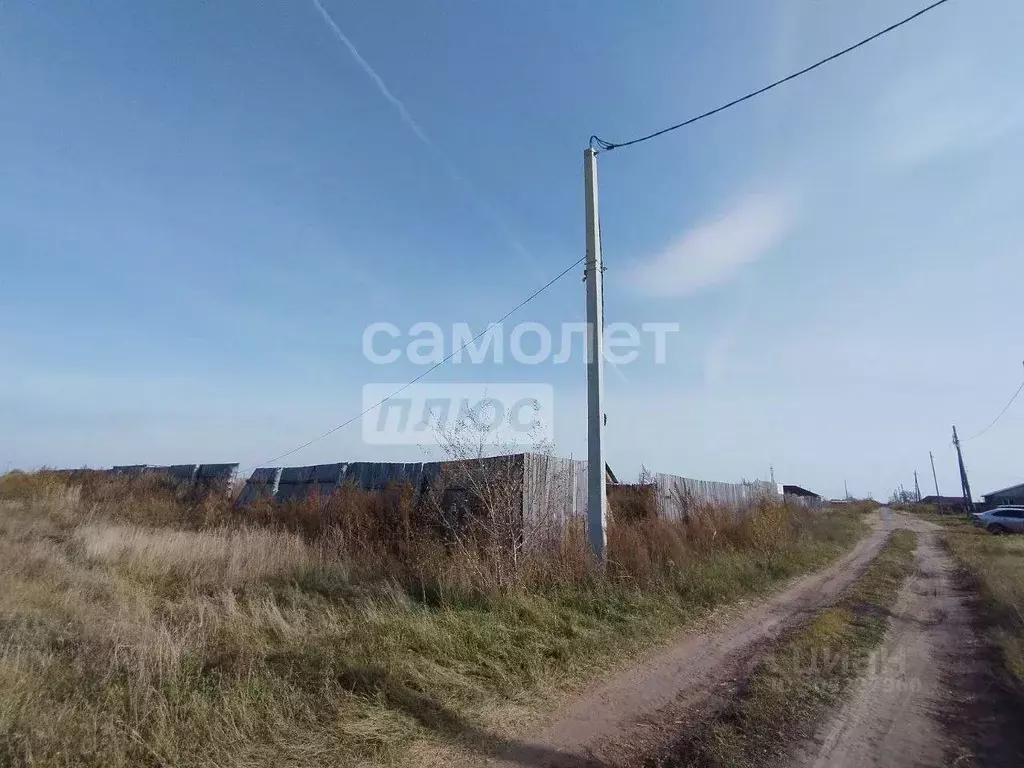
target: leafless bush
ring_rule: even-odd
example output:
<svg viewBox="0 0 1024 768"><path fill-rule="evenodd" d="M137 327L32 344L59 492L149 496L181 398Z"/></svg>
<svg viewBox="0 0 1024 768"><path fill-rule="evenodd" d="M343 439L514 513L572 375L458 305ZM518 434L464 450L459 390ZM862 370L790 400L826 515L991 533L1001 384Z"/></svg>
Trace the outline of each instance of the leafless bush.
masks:
<svg viewBox="0 0 1024 768"><path fill-rule="evenodd" d="M439 476L432 481L425 502L433 518L440 522L452 547L460 552L462 557L487 571L487 580L502 588L523 582L529 554L556 551L563 539L549 503L533 504L532 479L528 477L526 455L494 443L491 429L465 420L451 428L439 430L440 443L447 459ZM565 480L553 472L550 446L536 442L531 453L531 469L539 474L547 485L565 485ZM536 558L532 558L529 568L535 569Z"/></svg>

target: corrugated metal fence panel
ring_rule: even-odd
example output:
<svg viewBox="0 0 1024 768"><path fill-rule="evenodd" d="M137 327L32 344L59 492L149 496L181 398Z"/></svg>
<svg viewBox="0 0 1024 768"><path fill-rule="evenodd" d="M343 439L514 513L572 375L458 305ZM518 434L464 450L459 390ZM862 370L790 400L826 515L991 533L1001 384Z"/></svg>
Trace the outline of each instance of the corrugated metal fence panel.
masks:
<svg viewBox="0 0 1024 768"><path fill-rule="evenodd" d="M408 482L418 491L422 486L424 480L430 482L440 474L441 463L435 462L384 463L380 462L354 462L347 465L344 481L353 483L366 490L382 490L393 484Z"/></svg>
<svg viewBox="0 0 1024 768"><path fill-rule="evenodd" d="M276 496L282 472L282 468L256 468L247 480L245 486L237 499L238 504L248 504L260 499L271 499Z"/></svg>
<svg viewBox="0 0 1024 768"><path fill-rule="evenodd" d="M315 465L311 468L309 484L306 489L306 495L314 494L325 497L333 494L344 480L348 465L343 463L331 463L333 464Z"/></svg>
<svg viewBox="0 0 1024 768"><path fill-rule="evenodd" d="M237 475L239 463L222 463L220 464L200 464L195 474L194 486L202 490L213 490L227 492L231 489Z"/></svg>
<svg viewBox="0 0 1024 768"><path fill-rule="evenodd" d="M239 463L223 463L219 464L201 464L157 466L144 464L132 465L118 465L111 468L110 473L115 476L137 477L144 474L158 474L170 477L185 485L198 487L202 489L229 488L235 479L239 467Z"/></svg>
<svg viewBox="0 0 1024 768"><path fill-rule="evenodd" d="M143 464L138 464L136 465L121 465L112 467L111 471L114 475L137 476L141 474L147 465Z"/></svg>
<svg viewBox="0 0 1024 768"><path fill-rule="evenodd" d="M332 463L334 464L315 465L310 468L310 481L317 483L332 483L336 484L340 483L345 474L347 465L343 463Z"/></svg>
<svg viewBox="0 0 1024 768"><path fill-rule="evenodd" d="M216 481L218 480L230 482L234 480L239 467L239 463L222 463L220 464L200 464L196 473L196 479L200 481Z"/></svg>
<svg viewBox="0 0 1024 768"><path fill-rule="evenodd" d="M422 488L425 481L429 482L438 476L441 470L441 463L431 462L387 463L381 462L352 462L284 468L281 472L274 498L280 502L305 498L314 493L324 496L329 495L345 483L351 483L365 490L382 490L393 484L409 482L418 493Z"/></svg>
<svg viewBox="0 0 1024 768"><path fill-rule="evenodd" d="M301 466L299 467L286 467L282 469L280 480L281 484L289 485L298 484L305 484L311 481L315 467L311 466Z"/></svg>
<svg viewBox="0 0 1024 768"><path fill-rule="evenodd" d="M280 502L304 499L316 492L320 492L320 477L324 478L321 484L333 487L337 482L331 482L330 475L332 471L329 467L334 467L333 471L336 477L340 477L342 464L334 465L313 465L283 468L280 476L275 499Z"/></svg>
<svg viewBox="0 0 1024 768"><path fill-rule="evenodd" d="M192 484L195 480L197 475L198 465L193 464L189 465L147 466L141 472L145 474L157 474L172 478L176 481L185 484Z"/></svg>

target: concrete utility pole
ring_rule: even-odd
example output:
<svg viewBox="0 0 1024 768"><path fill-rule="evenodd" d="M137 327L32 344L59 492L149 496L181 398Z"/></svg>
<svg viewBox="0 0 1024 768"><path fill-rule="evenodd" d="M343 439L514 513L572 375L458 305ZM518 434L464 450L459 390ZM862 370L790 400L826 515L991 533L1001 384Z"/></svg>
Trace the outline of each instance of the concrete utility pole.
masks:
<svg viewBox="0 0 1024 768"><path fill-rule="evenodd" d="M962 455L960 443L955 425L953 427L953 441L957 451L959 468L963 494L968 507L969 512L974 513L974 506L968 479Z"/></svg>
<svg viewBox="0 0 1024 768"><path fill-rule="evenodd" d="M603 334L604 330L603 287L603 263L600 238L597 172L597 154L593 148L584 150L586 225L586 267L585 271L587 327L588 431L588 495L587 528L590 548L597 561L603 565L605 561L607 504L603 442L604 413L603 406Z"/></svg>
<svg viewBox="0 0 1024 768"><path fill-rule="evenodd" d="M933 473L933 479L935 487L935 493L936 497L940 497L939 486L938 486L933 453L929 450L929 455L931 464L931 468Z"/></svg>
<svg viewBox="0 0 1024 768"><path fill-rule="evenodd" d="M914 470L915 486L915 500L919 502L921 499L921 495L918 477L918 474L916 470Z"/></svg>

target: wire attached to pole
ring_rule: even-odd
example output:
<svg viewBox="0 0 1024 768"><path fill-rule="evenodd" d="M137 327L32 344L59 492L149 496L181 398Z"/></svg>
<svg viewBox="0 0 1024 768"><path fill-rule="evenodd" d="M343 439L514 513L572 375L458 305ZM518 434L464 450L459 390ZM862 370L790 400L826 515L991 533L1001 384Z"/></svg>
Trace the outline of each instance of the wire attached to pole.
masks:
<svg viewBox="0 0 1024 768"><path fill-rule="evenodd" d="M598 152L608 151L641 143L697 122L751 99L814 70L851 52L914 20L950 0L938 0L930 5L866 38L813 64L761 88L687 120L638 138L622 142L611 142L594 135L590 137L590 147Z"/></svg>
<svg viewBox="0 0 1024 768"><path fill-rule="evenodd" d="M1009 401L994 419L986 427L976 434L970 437L961 439L961 442L970 441L982 436L996 424L1008 410L1023 390L1024 392L1024 381L1016 391Z"/></svg>

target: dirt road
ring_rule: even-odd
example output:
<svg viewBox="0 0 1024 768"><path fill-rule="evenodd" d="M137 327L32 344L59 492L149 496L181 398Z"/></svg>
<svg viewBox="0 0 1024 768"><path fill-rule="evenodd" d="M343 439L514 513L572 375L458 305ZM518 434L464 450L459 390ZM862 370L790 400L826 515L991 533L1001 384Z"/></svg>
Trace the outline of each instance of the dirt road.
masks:
<svg viewBox="0 0 1024 768"><path fill-rule="evenodd" d="M971 623L966 591L957 585L952 562L937 544L936 525L906 516L898 516L898 524L918 532L917 571L906 582L893 609L889 627L881 647L844 704L824 726L813 743L804 746L795 764L799 768L841 768L857 766L888 766L914 768L949 765L1019 766L1023 764L1001 729L999 707L994 705L994 691L982 657L983 653ZM971 746L978 763L968 761L963 741L973 742Z"/></svg>
<svg viewBox="0 0 1024 768"><path fill-rule="evenodd" d="M1024 764L1018 740L1005 737L1019 729L1013 720L1013 706L999 706L983 649L972 626L968 590L959 585L951 561L938 545L938 526L884 509L869 535L830 569L800 579L779 595L705 634L691 634L643 662L609 678L577 698L532 740L501 740L487 758L473 758L465 765L544 768L606 768L636 764L637 758L658 753L704 707L719 704L749 673L782 632L827 605L863 573L893 527L906 527L918 533L917 568L899 592L882 645L844 702L809 743L798 745L792 768L852 768L856 767L929 768L940 765L1017 767Z"/></svg>
<svg viewBox="0 0 1024 768"><path fill-rule="evenodd" d="M504 741L500 750L476 764L503 767L523 766L569 768L618 765L641 752L645 752L679 729L676 717L745 675L761 650L801 617L825 605L860 575L879 550L891 527L890 514L886 510L866 537L853 550L828 569L796 580L787 590L709 634L691 634L637 666L625 670L585 692L566 708L534 741Z"/></svg>

